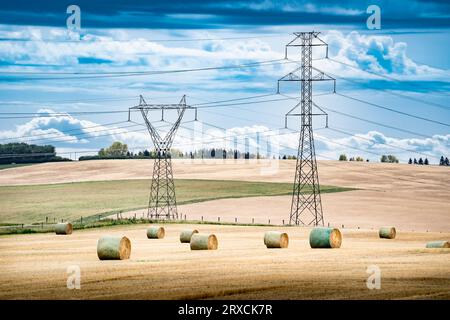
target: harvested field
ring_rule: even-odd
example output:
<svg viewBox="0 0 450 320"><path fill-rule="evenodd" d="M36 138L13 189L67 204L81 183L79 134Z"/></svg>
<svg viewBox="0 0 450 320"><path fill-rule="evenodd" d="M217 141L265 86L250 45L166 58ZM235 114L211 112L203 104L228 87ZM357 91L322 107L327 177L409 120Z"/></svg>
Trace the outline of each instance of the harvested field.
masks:
<svg viewBox="0 0 450 320"><path fill-rule="evenodd" d="M247 227L200 225L166 225L166 238L156 241L148 241L145 234L146 225L78 231L63 239L53 234L19 235L2 237L0 244L1 259L0 264L0 299L213 299L438 299L450 299L450 249L424 249L428 241L450 238L450 233L404 233L400 228L396 239L387 241L378 238L378 230L343 230L343 243L340 249L310 249L308 239L310 228L289 227L280 229L290 234L289 248L282 250L267 250L262 240L265 232L274 229L270 227ZM126 235L131 241L132 249L130 259L119 261L99 261L96 251L97 240L103 234ZM220 240L219 250L191 251L188 244L180 244L179 233L186 228L198 229L203 234L215 233ZM382 270L381 290L369 290L366 286L368 265L378 265ZM66 286L68 266L78 265L81 270L81 290L69 290Z"/></svg>
<svg viewBox="0 0 450 320"><path fill-rule="evenodd" d="M114 213L123 210L130 210L134 208L145 208L148 204L150 181L146 180L117 180L115 181L101 181L55 184L19 186L0 186L0 223L28 223L45 221L46 217L52 220L60 221L62 219L79 219L81 215L85 217L101 214L107 212ZM215 199L249 197L264 195L268 196L283 195L291 193L292 185L287 183L230 181L175 179L178 204L200 202ZM334 192L347 190L343 188L324 186L324 192Z"/></svg>
<svg viewBox="0 0 450 320"><path fill-rule="evenodd" d="M322 195L325 220L333 225L377 229L383 225L393 225L407 230L424 231L450 232L450 202L447 197L450 186L450 171L448 167L356 162L318 161L320 184L343 187L358 188L359 190ZM2 170L0 174L0 185L44 184L83 181L134 179L149 179L141 184L148 187L153 162L149 160L103 160L95 161L38 164L32 166ZM266 181L292 183L295 165L295 161L241 160L184 160L174 159L174 175L176 179L207 179L253 181ZM270 217L272 223L278 224L287 219L290 208L290 196L280 196L217 200L180 206L180 212L187 215L189 219L201 219L201 215L217 222L218 215L227 221L233 221L236 216L240 222L249 222L254 217L255 222L266 223ZM109 206L111 202L106 200L106 211L116 209ZM148 194L148 188L142 191L144 199Z"/></svg>

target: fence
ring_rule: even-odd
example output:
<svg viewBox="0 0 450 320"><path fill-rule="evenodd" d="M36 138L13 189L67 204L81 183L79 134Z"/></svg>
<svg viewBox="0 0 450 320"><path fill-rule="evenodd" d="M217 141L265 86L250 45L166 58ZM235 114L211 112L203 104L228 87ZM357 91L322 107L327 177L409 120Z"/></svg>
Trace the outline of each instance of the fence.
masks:
<svg viewBox="0 0 450 320"><path fill-rule="evenodd" d="M211 216L192 216L190 217L186 214L182 214L179 220L148 219L145 213L139 214L136 212L126 213L126 217L120 212L115 214L106 216L102 215L97 215L86 217L82 216L78 219L70 221L73 225L74 229L79 229L99 227L109 225L123 224L146 223L198 223L209 224L240 225L271 226L286 227L290 226L288 219L274 219L269 217L263 218L247 217ZM35 233L46 232L53 232L57 222L65 222L64 219L57 220L56 218L50 219L46 217L45 222L41 222L28 224L22 224L6 225L0 226L0 235L9 234ZM331 223L327 222L324 226L335 227L342 229L353 229L378 230L379 226L354 225ZM429 230L403 230L404 231L410 231L429 232ZM433 231L438 232L442 233L442 231Z"/></svg>

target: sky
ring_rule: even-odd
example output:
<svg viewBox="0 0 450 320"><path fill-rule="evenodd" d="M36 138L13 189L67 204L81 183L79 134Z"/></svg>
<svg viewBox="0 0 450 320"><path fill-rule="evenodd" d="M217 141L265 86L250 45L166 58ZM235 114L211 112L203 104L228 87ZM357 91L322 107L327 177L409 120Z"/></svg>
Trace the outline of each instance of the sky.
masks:
<svg viewBox="0 0 450 320"><path fill-rule="evenodd" d="M336 79L336 94L330 81L313 83L315 113L328 113L328 129L325 116L314 116L315 142L318 159L336 159L341 153L378 162L381 154L395 154L402 162L411 158L428 157L431 163L437 163L441 155L450 157L450 107L449 103L450 71L449 46L450 4L446 1L242 1L23 1L1 2L0 11L0 143L23 142L55 145L60 156L71 157L91 154L115 141L123 141L133 150L151 149L152 143L140 114L132 113L128 123L128 108L138 105L141 94L148 103L178 103L184 94L188 105L198 106L196 122L193 109L187 110L173 146L185 151L203 147L234 147L236 139L238 148L244 151L247 136L252 153L258 150L263 154L296 154L300 121L299 117L290 117L285 128L285 114L299 103L300 82L282 82L277 95L277 80L299 67L300 47L291 47L285 60L285 45L295 38L294 32L318 30L320 39L328 44L328 60L323 47L313 47L313 66ZM381 28L373 30L367 28L367 8L374 3L381 9ZM68 5L79 5L81 12L79 30L69 30L66 24ZM152 112L150 118L163 134L176 118L176 113L167 112L163 123L160 114Z"/></svg>

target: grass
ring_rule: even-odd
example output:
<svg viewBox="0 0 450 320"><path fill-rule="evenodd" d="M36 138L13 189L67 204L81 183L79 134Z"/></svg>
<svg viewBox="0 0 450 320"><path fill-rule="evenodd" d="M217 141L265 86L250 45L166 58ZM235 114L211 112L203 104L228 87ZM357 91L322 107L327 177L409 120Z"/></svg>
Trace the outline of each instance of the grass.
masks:
<svg viewBox="0 0 450 320"><path fill-rule="evenodd" d="M29 223L43 221L48 217L49 222L63 220L73 220L78 219L82 216L86 218L98 215L104 215L147 207L149 192L149 180L117 180L115 181L99 181L38 185L16 186L0 186L0 224L11 223ZM176 186L177 204L184 204L218 199L263 196L289 195L292 191L292 184L288 183L253 182L213 180L201 180L181 179L175 181ZM322 192L338 192L352 189L329 186L322 186Z"/></svg>
<svg viewBox="0 0 450 320"><path fill-rule="evenodd" d="M25 163L23 164L0 164L0 170L12 168L27 166L33 165L35 163Z"/></svg>

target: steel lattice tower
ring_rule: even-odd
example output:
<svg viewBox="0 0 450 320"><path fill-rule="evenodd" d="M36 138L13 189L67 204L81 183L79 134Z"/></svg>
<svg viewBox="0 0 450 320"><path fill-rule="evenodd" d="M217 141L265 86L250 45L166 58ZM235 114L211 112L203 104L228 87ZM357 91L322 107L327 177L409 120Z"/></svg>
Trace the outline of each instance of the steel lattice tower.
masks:
<svg viewBox="0 0 450 320"><path fill-rule="evenodd" d="M312 66L312 52L313 46L328 46L322 40L317 37L318 32L301 32L293 34L297 37L286 46L286 57L287 59L288 47L301 47L301 66L292 72L280 79L279 81L298 81L301 83L300 102L285 115L287 116L301 116L301 124L298 150L290 216L290 224L303 225L324 225L324 221L321 200L319 179L315 152L312 122L313 112L313 106L318 108L324 113L316 115L326 115L326 113L312 101L312 94L313 90L312 85L313 81L335 80ZM295 114L291 111L300 106L301 111L300 114ZM313 43L315 39L319 39L320 43ZM279 82L278 83L278 93L279 91Z"/></svg>
<svg viewBox="0 0 450 320"><path fill-rule="evenodd" d="M186 99L184 95L178 104L147 104L142 96L140 96L140 102L138 106L132 107L129 111L136 109L140 111L142 115L154 144L156 157L155 156L151 183L147 217L149 218L166 219L178 219L174 180L173 176L170 150L177 130L179 128L181 121L186 109L193 108L186 105ZM152 124L150 120L149 111L157 110L161 110L162 114L162 119L164 122L164 110L173 109L177 110L178 115L177 119L165 136L161 137L157 130Z"/></svg>

